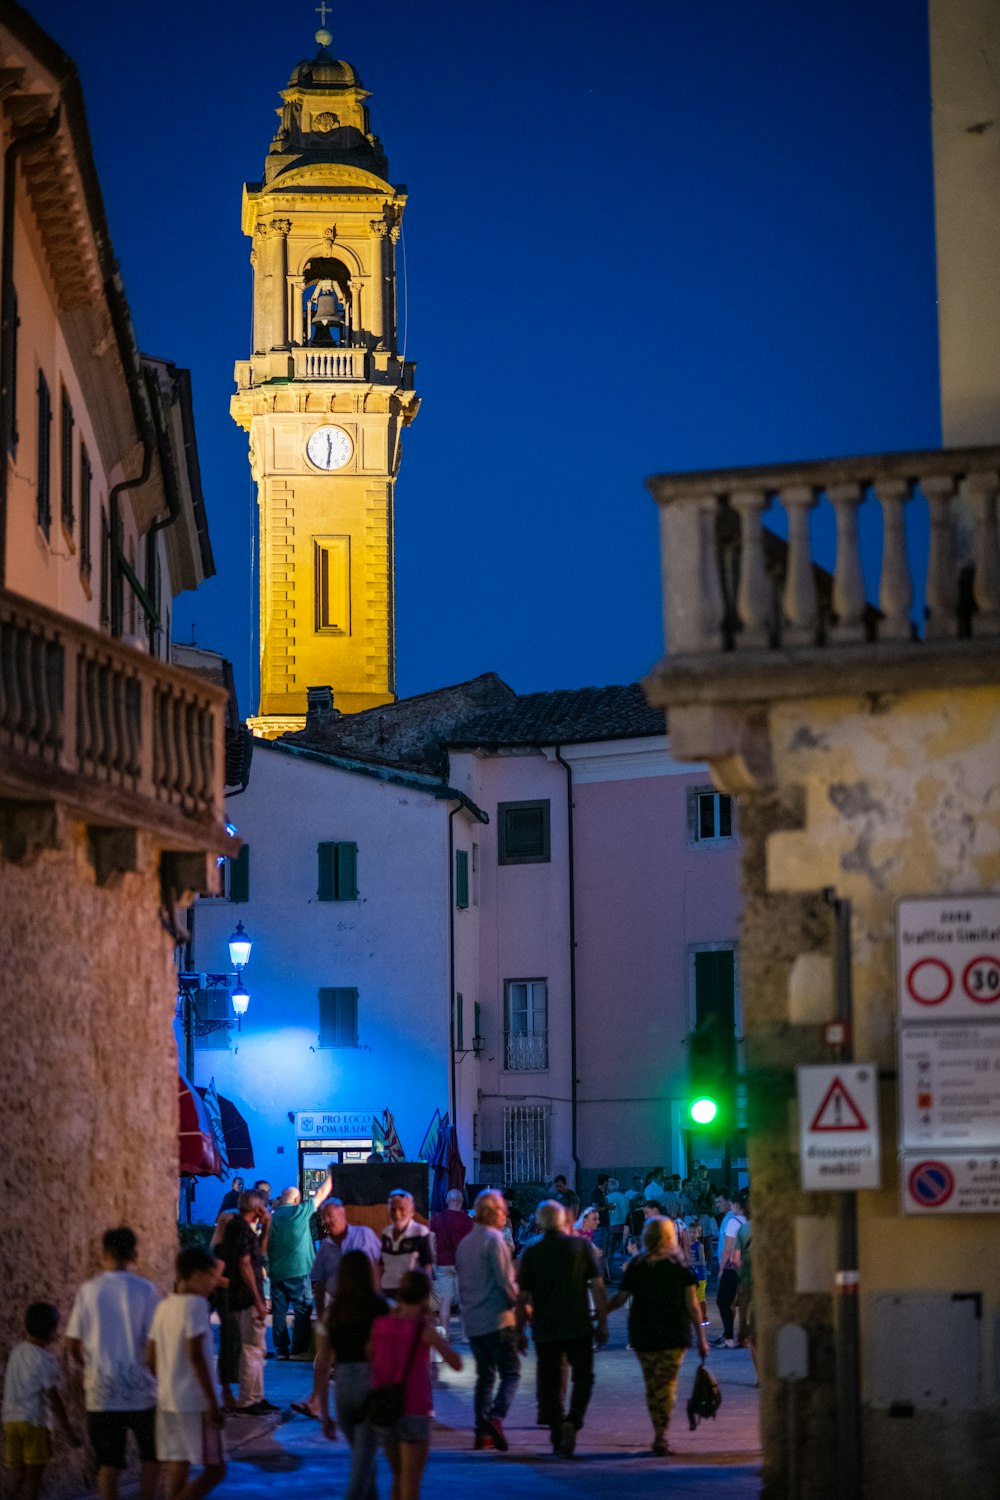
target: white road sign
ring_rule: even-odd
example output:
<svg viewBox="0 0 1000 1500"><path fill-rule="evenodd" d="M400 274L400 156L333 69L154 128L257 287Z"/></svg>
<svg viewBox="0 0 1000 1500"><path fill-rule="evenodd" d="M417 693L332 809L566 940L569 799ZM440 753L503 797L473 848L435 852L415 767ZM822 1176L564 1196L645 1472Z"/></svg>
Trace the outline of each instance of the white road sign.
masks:
<svg viewBox="0 0 1000 1500"><path fill-rule="evenodd" d="M957 1156L908 1153L900 1157L902 1208L904 1213L925 1215L962 1214L994 1214L1000 1212L1000 1153L969 1154Z"/></svg>
<svg viewBox="0 0 1000 1500"><path fill-rule="evenodd" d="M800 1131L801 1182L803 1190L851 1190L881 1186L877 1083L877 1066L870 1064L841 1064L798 1067L797 1076Z"/></svg>
<svg viewBox="0 0 1000 1500"><path fill-rule="evenodd" d="M1000 894L903 899L897 906L897 977L900 1014L904 1020L1000 1020Z"/></svg>
<svg viewBox="0 0 1000 1500"><path fill-rule="evenodd" d="M962 1151L971 1149L1000 1150L1000 1026L989 1022L976 1025L926 1026L908 1025L902 1029L899 1043L901 1143L904 1149Z"/></svg>

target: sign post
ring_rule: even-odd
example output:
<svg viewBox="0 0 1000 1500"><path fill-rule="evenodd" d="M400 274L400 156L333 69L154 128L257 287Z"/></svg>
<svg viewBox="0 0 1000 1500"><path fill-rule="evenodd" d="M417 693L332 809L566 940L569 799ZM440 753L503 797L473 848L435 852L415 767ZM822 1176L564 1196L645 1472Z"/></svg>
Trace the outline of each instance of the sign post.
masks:
<svg viewBox="0 0 1000 1500"><path fill-rule="evenodd" d="M796 1069L799 1108L801 1184L805 1191L851 1191L864 1188L878 1188L881 1184L877 1083L877 1068L871 1064L844 1063L831 1065L803 1066Z"/></svg>

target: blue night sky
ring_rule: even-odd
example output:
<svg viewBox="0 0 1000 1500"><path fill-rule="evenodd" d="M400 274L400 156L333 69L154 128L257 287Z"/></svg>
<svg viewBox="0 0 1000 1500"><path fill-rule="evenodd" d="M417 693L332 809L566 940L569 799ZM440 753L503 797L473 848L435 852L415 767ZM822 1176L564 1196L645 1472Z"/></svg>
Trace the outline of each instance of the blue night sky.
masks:
<svg viewBox="0 0 1000 1500"><path fill-rule="evenodd" d="M651 472L939 445L926 7L918 0L763 1L697 0L512 0L502 5L463 0L339 4L333 12L334 51L359 69L395 180L410 191L405 227L407 357L415 360L422 409L406 436L397 496L398 691L404 696L495 669L518 691L635 680L662 654L657 521L642 481ZM243 711L256 710L256 632L250 561L256 522L244 434L228 418L233 362L249 353L250 269L239 217L242 181L260 177L281 89L295 63L315 52L312 0L137 7L132 0L35 0L30 10L79 64L112 233L142 348L191 368L217 579L177 604L175 633L233 657Z"/></svg>

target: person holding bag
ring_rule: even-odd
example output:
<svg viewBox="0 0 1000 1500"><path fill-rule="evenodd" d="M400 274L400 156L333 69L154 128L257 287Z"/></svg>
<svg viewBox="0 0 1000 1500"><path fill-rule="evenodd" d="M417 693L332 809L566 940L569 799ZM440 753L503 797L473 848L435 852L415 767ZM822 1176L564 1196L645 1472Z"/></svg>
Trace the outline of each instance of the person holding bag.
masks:
<svg viewBox="0 0 1000 1500"><path fill-rule="evenodd" d="M317 1347L315 1377L325 1437L334 1439L337 1428L329 1413L329 1379L332 1364L336 1366L335 1390L337 1418L353 1455L344 1500L376 1500L375 1466L376 1450L375 1430L366 1412L370 1389L370 1365L367 1351L375 1319L389 1313L389 1304L376 1293L371 1257L363 1250L346 1251L340 1262L336 1291L316 1329ZM304 1402L292 1408L312 1414Z"/></svg>
<svg viewBox="0 0 1000 1500"><path fill-rule="evenodd" d="M392 1312L373 1321L370 1344L371 1364L371 1389L365 1406L367 1414L388 1457L393 1477L392 1500L418 1500L429 1448L432 1399L429 1363L431 1348L436 1349L448 1365L456 1371L462 1368L462 1359L435 1328L430 1306L431 1282L425 1273L411 1270L404 1275L395 1291L397 1302Z"/></svg>

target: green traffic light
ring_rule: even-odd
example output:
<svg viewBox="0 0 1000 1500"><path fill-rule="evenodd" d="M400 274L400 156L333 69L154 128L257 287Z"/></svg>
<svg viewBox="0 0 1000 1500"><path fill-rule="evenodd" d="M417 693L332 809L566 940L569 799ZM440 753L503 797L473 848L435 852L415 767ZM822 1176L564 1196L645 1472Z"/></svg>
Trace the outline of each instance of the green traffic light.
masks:
<svg viewBox="0 0 1000 1500"><path fill-rule="evenodd" d="M713 1099L702 1097L692 1101L689 1108L690 1116L695 1123L705 1125L712 1123L718 1115L718 1105Z"/></svg>

